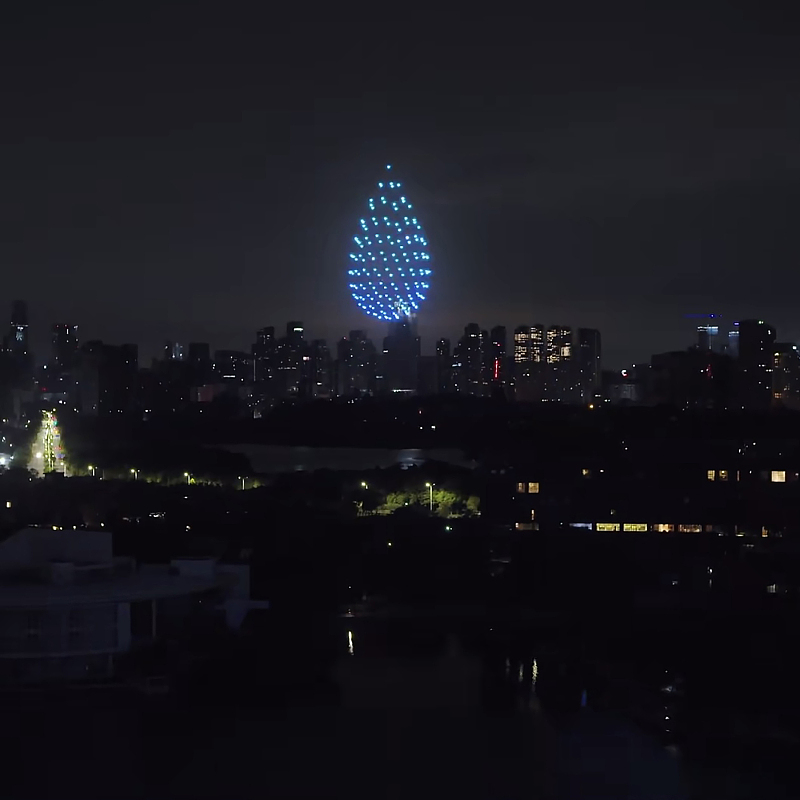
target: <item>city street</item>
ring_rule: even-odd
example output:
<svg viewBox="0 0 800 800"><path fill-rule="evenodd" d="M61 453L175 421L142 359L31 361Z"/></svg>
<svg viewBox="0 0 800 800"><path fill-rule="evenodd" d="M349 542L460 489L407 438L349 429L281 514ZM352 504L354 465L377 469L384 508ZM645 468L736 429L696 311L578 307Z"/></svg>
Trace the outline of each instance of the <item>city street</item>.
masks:
<svg viewBox="0 0 800 800"><path fill-rule="evenodd" d="M42 420L33 443L31 457L28 467L41 476L48 472L64 472L64 456L61 441L61 437L55 412L45 411L42 415Z"/></svg>

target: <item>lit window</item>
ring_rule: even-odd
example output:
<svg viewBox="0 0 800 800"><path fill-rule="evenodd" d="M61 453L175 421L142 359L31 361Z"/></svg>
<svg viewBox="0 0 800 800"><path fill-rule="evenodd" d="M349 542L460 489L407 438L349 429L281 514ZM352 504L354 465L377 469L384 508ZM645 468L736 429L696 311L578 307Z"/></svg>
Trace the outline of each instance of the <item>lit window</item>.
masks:
<svg viewBox="0 0 800 800"><path fill-rule="evenodd" d="M648 525L644 523L624 523L622 530L628 532L646 532L648 529Z"/></svg>
<svg viewBox="0 0 800 800"><path fill-rule="evenodd" d="M708 470L707 473L707 478L710 482L715 480L715 474L716 476L715 470Z"/></svg>
<svg viewBox="0 0 800 800"><path fill-rule="evenodd" d="M517 493L525 493L526 491L526 483L522 482L518 482L517 485Z"/></svg>
<svg viewBox="0 0 800 800"><path fill-rule="evenodd" d="M655 532L674 532L675 528L673 524L654 524L651 529Z"/></svg>
<svg viewBox="0 0 800 800"><path fill-rule="evenodd" d="M529 522L518 522L514 525L516 530L533 530L533 524Z"/></svg>
<svg viewBox="0 0 800 800"><path fill-rule="evenodd" d="M727 481L729 477L729 472L726 470L720 470L718 474L718 477L720 481Z"/></svg>
<svg viewBox="0 0 800 800"><path fill-rule="evenodd" d="M775 594L777 590L777 588L776 584L772 584L767 586L767 593L770 594Z"/></svg>
<svg viewBox="0 0 800 800"><path fill-rule="evenodd" d="M786 475L785 471L771 471L771 482L786 482Z"/></svg>
<svg viewBox="0 0 800 800"><path fill-rule="evenodd" d="M528 493L537 494L539 493L539 482L528 482Z"/></svg>
<svg viewBox="0 0 800 800"><path fill-rule="evenodd" d="M702 531L702 526L698 524L683 524L678 527L679 532L688 533L698 533Z"/></svg>
<svg viewBox="0 0 800 800"><path fill-rule="evenodd" d="M597 522L596 525L596 530L599 532L605 532L620 531L620 523L615 523Z"/></svg>

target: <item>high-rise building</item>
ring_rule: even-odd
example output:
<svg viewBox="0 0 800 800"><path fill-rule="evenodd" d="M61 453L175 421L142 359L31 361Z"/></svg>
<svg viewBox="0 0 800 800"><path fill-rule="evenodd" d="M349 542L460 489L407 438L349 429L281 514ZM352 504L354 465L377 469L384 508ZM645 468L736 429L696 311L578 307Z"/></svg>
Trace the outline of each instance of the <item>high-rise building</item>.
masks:
<svg viewBox="0 0 800 800"><path fill-rule="evenodd" d="M192 383L197 386L201 386L209 383L212 379L213 367L209 343L201 342L190 342L188 346L187 360L190 367L192 379Z"/></svg>
<svg viewBox="0 0 800 800"><path fill-rule="evenodd" d="M302 358L302 372L300 388L300 396L306 399L329 398L332 392L332 367L329 347L324 339L316 339L311 341Z"/></svg>
<svg viewBox="0 0 800 800"><path fill-rule="evenodd" d="M572 329L568 326L554 325L547 328L546 337L547 379L546 394L549 400L569 403L574 401L574 385L572 339Z"/></svg>
<svg viewBox="0 0 800 800"><path fill-rule="evenodd" d="M163 357L164 361L184 361L186 358L186 349L184 345L180 343L170 341L166 341L164 346Z"/></svg>
<svg viewBox="0 0 800 800"><path fill-rule="evenodd" d="M276 355L277 345L274 327L269 326L258 330L256 336L256 341L252 346L252 351L254 370L254 379L257 385L258 393L262 396L270 395L277 372Z"/></svg>
<svg viewBox="0 0 800 800"><path fill-rule="evenodd" d="M484 341L480 327L477 323L470 323L464 328L464 333L459 343L459 353L463 378L464 392L474 396L481 396L485 394L484 372L485 354Z"/></svg>
<svg viewBox="0 0 800 800"><path fill-rule="evenodd" d="M515 396L518 401L525 402L540 401L544 396L546 356L544 327L540 323L532 326L520 326L515 329L514 336L514 368Z"/></svg>
<svg viewBox="0 0 800 800"><path fill-rule="evenodd" d="M376 390L376 354L374 345L367 337L363 330L351 330L348 338L344 338L337 344L336 383L336 392L341 396L374 394Z"/></svg>
<svg viewBox="0 0 800 800"><path fill-rule="evenodd" d="M78 378L76 385L75 407L80 413L95 416L109 416L136 412L138 408L139 373L138 368L138 346L134 344L125 344L118 346L107 345L100 341L94 340L86 343L80 348L76 361L76 374Z"/></svg>
<svg viewBox="0 0 800 800"><path fill-rule="evenodd" d="M383 370L387 391L395 393L412 393L417 391L418 383L417 364L420 353L420 340L416 330L416 318L411 315L390 324L389 334L384 340L383 357Z"/></svg>
<svg viewBox="0 0 800 800"><path fill-rule="evenodd" d="M797 345L789 343L775 343L773 351L772 394L772 405L776 407L785 408L796 410L800 409L800 352Z"/></svg>
<svg viewBox="0 0 800 800"><path fill-rule="evenodd" d="M577 376L576 386L579 402L585 405L591 404L599 393L601 389L602 374L601 357L601 337L598 329L579 328L577 335L577 356L576 360Z"/></svg>
<svg viewBox="0 0 800 800"><path fill-rule="evenodd" d="M6 345L6 350L17 367L24 369L30 368L32 362L29 346L29 332L27 303L22 300L15 300L12 304L10 327Z"/></svg>
<svg viewBox="0 0 800 800"><path fill-rule="evenodd" d="M74 366L78 349L78 326L69 324L53 324L52 329L52 362L53 368L62 371L70 371Z"/></svg>
<svg viewBox="0 0 800 800"><path fill-rule="evenodd" d="M738 358L739 354L739 322L733 322L734 327L728 332L728 339L725 353L732 358Z"/></svg>
<svg viewBox="0 0 800 800"><path fill-rule="evenodd" d="M769 407L773 398L772 377L774 358L775 329L764 321L751 319L739 321L739 355L738 360L740 379L740 398L742 407L756 409L765 409Z"/></svg>
<svg viewBox="0 0 800 800"><path fill-rule="evenodd" d="M496 326L491 329L488 365L490 374L490 383L495 387L503 385L506 381L506 361L507 357L506 346L506 328L503 326Z"/></svg>
<svg viewBox="0 0 800 800"><path fill-rule="evenodd" d="M436 393L441 394L450 393L452 384L451 374L452 362L451 344L449 339L444 338L437 340L436 347Z"/></svg>

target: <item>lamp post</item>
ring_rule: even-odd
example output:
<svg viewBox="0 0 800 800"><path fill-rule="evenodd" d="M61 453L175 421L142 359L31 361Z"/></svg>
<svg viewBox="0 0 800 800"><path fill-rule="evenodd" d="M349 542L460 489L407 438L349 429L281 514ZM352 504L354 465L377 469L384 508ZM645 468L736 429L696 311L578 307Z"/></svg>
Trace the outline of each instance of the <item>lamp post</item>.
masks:
<svg viewBox="0 0 800 800"><path fill-rule="evenodd" d="M242 482L242 490L245 490L245 485L246 477L242 476L239 476L239 478Z"/></svg>
<svg viewBox="0 0 800 800"><path fill-rule="evenodd" d="M138 480L138 469L132 467L130 471L132 475L133 473L134 479L134 480Z"/></svg>
<svg viewBox="0 0 800 800"><path fill-rule="evenodd" d="M366 482L362 481L361 483L361 487L366 490L367 488L368 490L368 485Z"/></svg>
<svg viewBox="0 0 800 800"><path fill-rule="evenodd" d="M429 509L432 514L433 508L433 496L432 491L435 484L428 482L425 487L429 488Z"/></svg>
<svg viewBox="0 0 800 800"><path fill-rule="evenodd" d="M96 468L92 465L88 465L88 470L90 471L93 478L95 477Z"/></svg>
<svg viewBox="0 0 800 800"><path fill-rule="evenodd" d="M191 481L191 477L189 473L188 472L184 472L184 477L186 477L187 486L188 485L190 485Z"/></svg>

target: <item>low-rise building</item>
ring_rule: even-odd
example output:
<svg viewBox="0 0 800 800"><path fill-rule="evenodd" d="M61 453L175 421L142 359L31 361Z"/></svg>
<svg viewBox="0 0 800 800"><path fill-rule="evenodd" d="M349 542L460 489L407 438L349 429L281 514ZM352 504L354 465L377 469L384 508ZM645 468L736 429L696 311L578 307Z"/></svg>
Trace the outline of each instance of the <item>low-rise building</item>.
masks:
<svg viewBox="0 0 800 800"><path fill-rule="evenodd" d="M130 650L178 635L194 621L201 625L214 618L236 629L253 604L249 599L249 566L222 563L210 558L174 559L170 564L138 566L132 558L113 556L112 533L100 531L29 528L18 531L0 544L0 685L85 680L106 680L115 676L119 658Z"/></svg>

